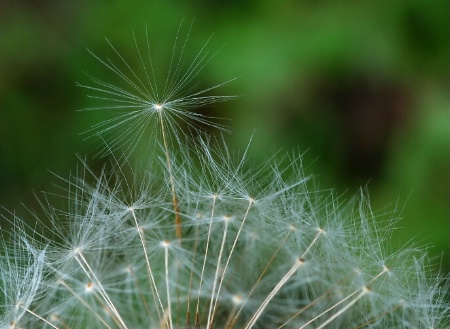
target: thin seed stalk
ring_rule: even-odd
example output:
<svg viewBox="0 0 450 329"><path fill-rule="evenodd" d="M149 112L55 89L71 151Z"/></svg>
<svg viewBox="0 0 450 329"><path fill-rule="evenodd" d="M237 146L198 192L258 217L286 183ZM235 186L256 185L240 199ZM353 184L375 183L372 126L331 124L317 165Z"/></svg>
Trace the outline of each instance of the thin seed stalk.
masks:
<svg viewBox="0 0 450 329"><path fill-rule="evenodd" d="M175 234L177 239L181 242L182 235L181 220L179 209L179 203L176 195L174 177L172 171L171 161L170 159L167 142L165 131L164 120L163 122L162 112L163 108L161 104L157 104L156 108L158 111L161 124L161 128L163 143L165 151L166 159L171 187L172 199L172 203L175 215Z"/></svg>

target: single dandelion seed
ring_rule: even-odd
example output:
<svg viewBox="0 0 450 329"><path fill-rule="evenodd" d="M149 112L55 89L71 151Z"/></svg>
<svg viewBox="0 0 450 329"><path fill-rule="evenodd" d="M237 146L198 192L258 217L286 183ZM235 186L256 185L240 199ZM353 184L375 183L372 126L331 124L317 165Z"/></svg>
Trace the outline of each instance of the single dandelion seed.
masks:
<svg viewBox="0 0 450 329"><path fill-rule="evenodd" d="M134 44L138 58L136 68L107 40L116 58L112 59L108 57L104 59L91 52L90 53L108 69L118 76L120 84L112 84L89 75L93 85L77 84L93 92L88 97L98 100L99 106L83 109L112 112L114 116L98 123L85 133L90 138L97 136L108 144L98 152L97 156L104 156L119 149L128 156L139 144L142 138L147 145L151 144L153 134L159 130L167 142L174 140L181 144L183 132L181 123L186 124L188 129L199 132L199 126L204 125L211 126L227 132L226 127L215 122L217 118L209 117L194 111L200 108L215 103L237 98L233 96L209 95L210 92L234 80L234 78L204 89L199 88L192 82L202 71L215 54L210 54L207 48L211 38L206 41L189 65L184 65L185 48L188 42L192 25L188 29L184 42L179 42L182 24L180 24L176 35L171 57L165 76L161 78L156 68L161 66L154 64L151 55L152 49L147 30L145 34L146 46L141 48L133 32ZM159 129L153 128L160 125ZM179 56L176 55L179 50Z"/></svg>
<svg viewBox="0 0 450 329"><path fill-rule="evenodd" d="M207 46L212 38L208 39L187 68L183 68L183 57L192 26L190 25L184 42L178 46L182 22L177 31L169 66L163 84L158 79L150 50L151 46L146 26L146 46L144 51L139 45L133 32L133 38L139 64L139 68L134 68L119 52L107 38L108 43L117 57L115 61L109 58L103 59L89 52L107 68L120 78L122 85L115 85L90 76L93 85L77 84L93 92L89 97L106 104L85 109L117 112L114 117L98 123L85 133L91 136L99 136L107 145L98 152L98 156L104 156L124 146L123 152L126 158L139 145L142 138L150 146L155 131L154 126L159 125L172 195L172 203L175 219L175 236L181 241L182 234L179 204L175 187L175 180L172 170L170 147L171 142L174 138L179 145L183 144L181 137L183 131L180 121L185 123L190 131L199 131L199 125L208 125L227 132L225 127L212 121L214 118L205 116L200 113L191 111L211 104L234 99L234 96L228 96L208 95L208 93L226 84L234 79L229 80L204 89L195 90L191 85L194 80L214 55L210 55ZM176 54L181 46L180 54L177 59Z"/></svg>

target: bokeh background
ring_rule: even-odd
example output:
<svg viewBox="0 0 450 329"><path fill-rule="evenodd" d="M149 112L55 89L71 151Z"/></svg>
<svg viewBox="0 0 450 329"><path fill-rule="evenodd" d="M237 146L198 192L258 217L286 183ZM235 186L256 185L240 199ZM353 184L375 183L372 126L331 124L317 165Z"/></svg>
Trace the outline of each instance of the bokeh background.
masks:
<svg viewBox="0 0 450 329"><path fill-rule="evenodd" d="M449 5L448 1L403 0L355 1L244 0L224 1L44 1L0 1L0 204L10 210L23 213L22 203L32 210L39 207L33 194L50 188L56 179L51 171L66 178L79 162L76 154L91 156L93 144L84 142L81 133L108 116L99 112L76 112L90 105L84 89L76 87L75 82L89 83L85 72L102 79L111 79L111 74L87 52L87 48L102 57L113 55L105 36L127 57L136 59L132 31L143 41L147 24L151 43L163 61L169 60L177 29L182 21L185 32L194 21L185 56L192 59L212 34L208 48L213 52L219 50L198 77L199 82L208 86L233 78L239 78L220 89L222 95L241 95L237 100L206 109L209 114L231 119L225 122L233 132L225 137L231 149L244 150L253 135L251 146L252 158L256 163L278 150L303 153L307 173L315 175L323 188L335 188L337 194L349 199L358 192L360 186L368 186L374 211L401 217L392 242L394 249L414 239L430 246L430 254L448 270L449 206ZM93 167L101 167L100 160L92 160Z"/></svg>

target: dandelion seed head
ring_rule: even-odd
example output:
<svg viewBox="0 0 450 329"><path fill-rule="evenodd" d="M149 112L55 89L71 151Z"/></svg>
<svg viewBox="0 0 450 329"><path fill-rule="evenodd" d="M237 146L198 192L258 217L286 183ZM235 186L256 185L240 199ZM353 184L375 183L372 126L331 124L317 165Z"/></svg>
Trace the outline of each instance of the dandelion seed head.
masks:
<svg viewBox="0 0 450 329"><path fill-rule="evenodd" d="M171 241L165 240L163 241L161 241L161 246L165 249L166 249L170 248L171 244Z"/></svg>
<svg viewBox="0 0 450 329"><path fill-rule="evenodd" d="M236 305L242 305L245 300L244 296L240 294L237 294L232 296L232 302Z"/></svg>
<svg viewBox="0 0 450 329"><path fill-rule="evenodd" d="M59 318L58 314L54 313L51 313L49 317L50 321L53 322L59 322Z"/></svg>
<svg viewBox="0 0 450 329"><path fill-rule="evenodd" d="M230 222L230 221L234 220L235 217L231 215L227 214L222 216L222 220L226 222Z"/></svg>
<svg viewBox="0 0 450 329"><path fill-rule="evenodd" d="M204 213L200 212L198 212L195 214L195 218L198 220L200 220L204 219L205 215L204 217Z"/></svg>
<svg viewBox="0 0 450 329"><path fill-rule="evenodd" d="M83 247L79 246L79 247L74 248L72 253L73 253L74 256L76 256L83 253Z"/></svg>
<svg viewBox="0 0 450 329"><path fill-rule="evenodd" d="M88 282L85 286L85 292L90 293L92 293L94 291L95 287L94 283L92 282Z"/></svg>
<svg viewBox="0 0 450 329"><path fill-rule="evenodd" d="M167 145L173 140L184 147L178 153L162 142L163 160L155 167L131 168L117 160L112 171L104 170L98 176L83 162L94 183L83 174L66 180L68 208L57 208L47 199L42 204L51 224L43 224L43 234L33 227L29 235L21 220L12 215L15 229L9 242L0 234L0 327L29 328L134 328L241 328L245 329L270 328L445 328L449 323L448 276L433 275L424 249L406 247L396 252L387 252L384 245L393 229L394 221L380 222L368 205L368 196L345 203L333 194L310 187L311 179L301 171L301 157L277 155L259 167L248 165L247 152L236 160L226 146L215 148L212 141L200 140L200 146L191 147L182 143L182 123L195 130L194 123L216 125L193 109L232 97L208 96L210 92L224 84L197 91L191 84L209 58L205 45L185 71L174 52L165 82L157 84L148 39L143 48L135 41L139 64L136 69L110 44L116 59L97 59L118 77L118 85L92 78L93 86L85 86L96 100L108 103L95 109L121 114L94 126L90 133L109 140L103 154L125 147L124 152L132 151L148 132L167 133ZM188 38L180 43L182 56ZM44 234L54 232L55 242Z"/></svg>

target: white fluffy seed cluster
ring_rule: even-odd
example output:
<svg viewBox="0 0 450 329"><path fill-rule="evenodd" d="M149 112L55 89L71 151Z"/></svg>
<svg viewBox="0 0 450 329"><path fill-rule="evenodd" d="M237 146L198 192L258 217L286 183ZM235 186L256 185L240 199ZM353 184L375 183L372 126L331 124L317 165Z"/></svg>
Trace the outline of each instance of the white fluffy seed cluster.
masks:
<svg viewBox="0 0 450 329"><path fill-rule="evenodd" d="M0 328L444 328L448 321L448 305L441 279L430 276L425 252L415 249L405 249L389 255L383 249L390 232L392 220L383 227L377 227L364 196L358 201L345 204L328 192L311 190L308 180L297 167L285 168L274 163L259 170L242 171L242 165L232 166L227 159L214 160L208 149L202 148L196 155L200 157L201 172L187 157L173 163L182 229L181 240L175 236L174 211L170 202L171 190L168 180L158 180L150 168L139 178L127 182L122 175L104 172L92 186L83 179L71 179L68 191L69 210L47 208L47 214L54 226L46 228L43 235L53 231L54 237L27 234L23 223L16 218L12 240L3 241L1 277L2 303Z"/></svg>
<svg viewBox="0 0 450 329"><path fill-rule="evenodd" d="M149 119L154 120L163 138L158 155L162 160L135 170L130 176L122 162L89 179L83 174L69 178L64 191L68 208L58 209L46 198L41 202L47 218L37 220L38 224L30 226L10 213L3 217L14 226L10 235L2 235L0 251L0 328L52 328L56 329L97 328L117 329L234 328L239 329L262 328L426 328L431 329L444 328L449 325L448 278L433 274L424 249L408 247L393 253L385 251L396 219L390 218L380 219L372 213L365 192L353 200L345 201L329 192L320 189L302 172L301 157L277 155L260 167L247 166L246 155L235 162L226 148L215 148L205 141L199 146L184 147L177 155L170 147L169 138L181 144L175 119L181 117L205 121L203 117L185 111L189 108L224 98L199 96L212 88L189 95L183 94L180 101L171 99L194 77L200 64L192 65L178 83L171 81L160 97L150 96L156 87L145 88L152 75L139 52L145 78L141 81L133 70L127 74L111 61L101 61L121 78L129 90L96 80L98 87L86 87L112 98L99 97L113 102L114 106L98 108L103 110L123 108L127 113L97 126L101 135L122 125L127 128L113 140L112 150L125 140L127 150L133 149ZM133 122L140 124L137 131L126 131ZM93 173L86 165L85 172Z"/></svg>

